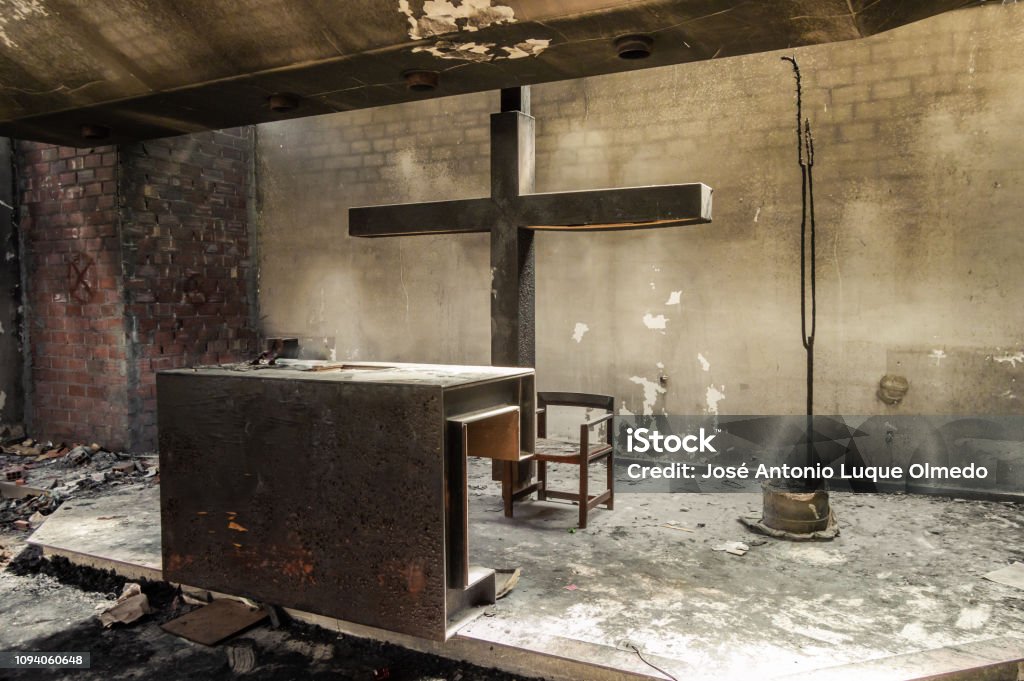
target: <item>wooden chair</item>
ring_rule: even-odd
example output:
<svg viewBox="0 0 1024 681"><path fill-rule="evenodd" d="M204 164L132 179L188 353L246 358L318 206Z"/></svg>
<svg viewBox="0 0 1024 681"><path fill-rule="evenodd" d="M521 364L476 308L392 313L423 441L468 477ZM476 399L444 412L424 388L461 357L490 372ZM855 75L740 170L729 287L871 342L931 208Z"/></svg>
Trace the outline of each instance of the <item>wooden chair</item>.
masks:
<svg viewBox="0 0 1024 681"><path fill-rule="evenodd" d="M612 419L614 415L614 397L594 394L541 392L537 395L538 412L536 449L533 458L537 463L538 481L522 490L512 493L510 475L503 482L503 491L506 501L506 515L511 517L511 501L535 490L539 500L558 499L573 501L579 505L579 529L586 529L589 510L602 504L611 511L614 506L614 457L612 443ZM579 431L579 440L575 442L547 438L547 410L548 406L564 406L605 410L604 415L592 421L581 423ZM547 463L561 463L579 466L579 490L574 492L552 490L547 487ZM596 495L589 494L589 465L603 459L607 461L607 489ZM602 423L606 423L606 436L604 442L591 442L591 431Z"/></svg>

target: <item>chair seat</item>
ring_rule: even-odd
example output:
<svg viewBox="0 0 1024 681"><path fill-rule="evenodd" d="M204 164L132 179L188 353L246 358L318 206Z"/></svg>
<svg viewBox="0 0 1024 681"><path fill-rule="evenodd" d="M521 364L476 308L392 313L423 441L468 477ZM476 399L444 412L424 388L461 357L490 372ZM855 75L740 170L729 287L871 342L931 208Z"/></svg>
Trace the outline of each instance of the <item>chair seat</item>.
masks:
<svg viewBox="0 0 1024 681"><path fill-rule="evenodd" d="M611 511L614 507L614 453L612 443L613 430L611 421L615 412L613 397L605 395L574 393L537 392L537 435L533 453L521 453L520 461L536 461L537 480L533 482L527 481L516 486L516 470L514 462L505 462L502 468L502 492L505 516L512 518L514 502L536 491L538 502L553 499L571 501L578 506L579 528L586 529L588 512L600 505ZM592 419L589 414L584 422L579 424L579 440L547 438L547 408L552 406L603 411L602 415ZM547 466L550 462L578 467L578 488L573 491L548 489ZM605 461L607 488L597 494L590 494L590 465ZM603 435L598 429L603 427Z"/></svg>
<svg viewBox="0 0 1024 681"><path fill-rule="evenodd" d="M535 455L538 460L542 459L555 462L562 460L569 462L578 462L580 457L580 446L579 442L549 438L536 438ZM603 441L588 445L588 459L596 456L610 451L612 447Z"/></svg>

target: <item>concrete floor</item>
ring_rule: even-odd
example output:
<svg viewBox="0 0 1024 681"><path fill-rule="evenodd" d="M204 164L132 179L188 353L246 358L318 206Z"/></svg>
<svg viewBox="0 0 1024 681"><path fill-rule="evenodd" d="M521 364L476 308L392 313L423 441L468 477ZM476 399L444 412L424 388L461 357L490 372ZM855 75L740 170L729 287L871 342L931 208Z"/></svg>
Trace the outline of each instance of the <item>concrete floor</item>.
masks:
<svg viewBox="0 0 1024 681"><path fill-rule="evenodd" d="M833 504L843 531L833 542L793 543L755 536L737 521L740 515L760 512L760 494L629 494L627 486L618 490L615 511L592 510L588 529L574 532L577 508L564 503L527 501L516 505L514 520L505 519L500 511L499 484L490 482L488 462L473 462L471 470L471 559L479 564L524 569L517 591L460 633L467 635L495 635L526 644L566 638L612 648L632 641L676 676L767 678L1005 636L1024 636L1024 591L982 579L983 574L1024 559L1024 507L1012 504L954 500L936 497L834 494ZM711 550L728 540L756 544L744 557ZM564 466L553 475L568 490L574 484L575 471ZM599 488L601 471L594 471L590 489Z"/></svg>
<svg viewBox="0 0 1024 681"><path fill-rule="evenodd" d="M636 645L648 660L679 678L763 678L809 674L824 669L846 670L858 678L881 678L856 666L875 659L885 671L912 670L885 678L919 678L926 662L937 673L977 663L979 659L1024 659L1024 626L1024 591L982 579L985 573L1024 559L1024 506L931 497L834 494L833 502L843 532L835 542L790 543L752 535L736 518L759 510L760 497L747 494L632 494L620 487L615 511L593 510L588 530L575 530L576 508L563 502L521 501L511 521L502 515L498 483L490 481L490 462L473 460L470 468L471 560L485 566L523 568L517 589L467 625L445 646L426 646L391 635L384 638L417 648L471 660L478 649L495 658L515 650L503 668L556 678L582 678L579 671L551 671L537 660L576 660L591 666L585 678L663 678L626 647ZM135 513L123 518L124 497L61 510L33 537L63 551L94 557L107 553L113 562L136 563L148 570L159 565L157 498L154 490L137 492ZM752 547L744 557L711 550L726 541L744 541ZM555 467L551 481L571 490L575 470ZM938 661L918 653L942 648ZM604 470L595 470L593 490Z"/></svg>

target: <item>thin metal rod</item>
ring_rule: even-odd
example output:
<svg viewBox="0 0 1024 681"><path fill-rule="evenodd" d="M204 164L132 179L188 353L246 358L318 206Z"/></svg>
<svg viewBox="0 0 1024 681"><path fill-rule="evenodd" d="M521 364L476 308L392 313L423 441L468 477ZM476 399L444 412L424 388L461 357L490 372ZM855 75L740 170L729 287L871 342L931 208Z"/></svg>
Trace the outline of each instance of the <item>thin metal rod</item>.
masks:
<svg viewBox="0 0 1024 681"><path fill-rule="evenodd" d="M802 208L800 232L800 294L801 340L806 356L806 457L808 466L815 463L813 440L814 390L814 346L816 330L816 224L814 208L813 181L814 149L813 137L809 120L804 119L802 111L802 77L796 58L783 56L781 59L791 64L796 82L796 130L798 163L801 170L801 200ZM808 315L808 297L810 302Z"/></svg>

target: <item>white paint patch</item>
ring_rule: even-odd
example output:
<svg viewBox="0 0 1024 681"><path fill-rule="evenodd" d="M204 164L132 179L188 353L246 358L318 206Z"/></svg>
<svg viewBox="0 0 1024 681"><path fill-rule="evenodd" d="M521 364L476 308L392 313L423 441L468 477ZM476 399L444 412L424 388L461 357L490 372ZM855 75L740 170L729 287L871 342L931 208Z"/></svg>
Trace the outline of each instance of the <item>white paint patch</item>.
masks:
<svg viewBox="0 0 1024 681"><path fill-rule="evenodd" d="M990 617L991 613L991 606L982 604L975 607L968 607L961 610L955 625L957 628L970 630L982 628L986 624Z"/></svg>
<svg viewBox="0 0 1024 681"><path fill-rule="evenodd" d="M48 16L49 14L40 0L12 0L6 3L0 15L0 39L8 49L17 48L17 43L7 35L6 31L9 24L26 20L36 16Z"/></svg>
<svg viewBox="0 0 1024 681"><path fill-rule="evenodd" d="M5 261L9 262L15 258L15 253L12 251L8 251L5 255Z"/></svg>
<svg viewBox="0 0 1024 681"><path fill-rule="evenodd" d="M2 412L5 407L6 403L6 395L5 391L1 390L0 391L0 412Z"/></svg>
<svg viewBox="0 0 1024 681"><path fill-rule="evenodd" d="M5 332L5 330L1 322L0 325L0 334L6 333Z"/></svg>
<svg viewBox="0 0 1024 681"><path fill-rule="evenodd" d="M516 59L534 56L537 56L549 47L551 41L548 39L534 39L530 38L513 46L502 46L501 49L507 51L507 59Z"/></svg>
<svg viewBox="0 0 1024 681"><path fill-rule="evenodd" d="M753 220L756 224L758 221L761 210L761 207L758 207L755 213L755 215Z"/></svg>
<svg viewBox="0 0 1024 681"><path fill-rule="evenodd" d="M1000 357L993 357L993 360L998 363L1009 363L1012 368L1016 368L1017 362L1024 363L1024 351L1013 354L1007 354Z"/></svg>
<svg viewBox="0 0 1024 681"><path fill-rule="evenodd" d="M422 40L452 34L476 32L489 26L516 22L513 8L506 5L492 4L492 0L462 0L457 4L449 0L425 0L421 15L414 12L408 0L399 0L398 11L406 17L409 24L408 35L414 40ZM535 57L550 47L551 39L530 38L511 45L500 45L493 43L438 39L432 46L416 46L411 52L425 52L441 59L474 62L487 62Z"/></svg>
<svg viewBox="0 0 1024 681"><path fill-rule="evenodd" d="M661 314L654 316L647 312L643 317L643 323L648 329L657 330L662 330L666 329L669 320L663 315Z"/></svg>
<svg viewBox="0 0 1024 681"><path fill-rule="evenodd" d="M665 393L667 390L656 382L640 376L631 376L630 381L643 387L644 391L643 412L644 415L653 415L653 408L658 396Z"/></svg>
<svg viewBox="0 0 1024 681"><path fill-rule="evenodd" d="M922 644L926 644L931 641L931 636L922 622L916 621L905 625L900 631L899 636L914 643Z"/></svg>
<svg viewBox="0 0 1024 681"><path fill-rule="evenodd" d="M847 558L837 550L825 549L816 546L797 544L785 544L786 553L793 562L809 565L818 566L825 566L838 565L847 562Z"/></svg>
<svg viewBox="0 0 1024 681"><path fill-rule="evenodd" d="M718 414L719 412L718 403L726 397L724 393L724 385L722 385L717 388L712 384L707 387L706 392L706 412L709 414Z"/></svg>
<svg viewBox="0 0 1024 681"><path fill-rule="evenodd" d="M681 299L682 291L680 290L678 291L671 291L668 299L664 305L681 305Z"/></svg>
<svg viewBox="0 0 1024 681"><path fill-rule="evenodd" d="M784 613L775 613L770 616L773 624L781 630L794 633L810 639L831 645L841 645L850 641L852 637L847 634L830 630L823 627L816 627L797 620Z"/></svg>
<svg viewBox="0 0 1024 681"><path fill-rule="evenodd" d="M514 9L504 5L492 5L491 0L462 0L457 5L449 0L425 0L422 13L418 16L412 9L408 0L399 0L398 11L406 16L409 24L408 35L415 40L420 40L434 36L461 31L474 32L492 25L515 22Z"/></svg>
<svg viewBox="0 0 1024 681"><path fill-rule="evenodd" d="M624 405L620 405L619 412L620 416L633 416L636 415L626 407Z"/></svg>
<svg viewBox="0 0 1024 681"><path fill-rule="evenodd" d="M458 43L447 41L438 41L435 45L427 47L417 47L413 49L413 53L427 52L438 58L475 62L488 62L494 60L491 50L495 47L495 43L482 43L470 42Z"/></svg>
<svg viewBox="0 0 1024 681"><path fill-rule="evenodd" d="M708 372L711 366L709 361L700 353L698 353L697 358L698 362L700 363L701 367L704 372Z"/></svg>
<svg viewBox="0 0 1024 681"><path fill-rule="evenodd" d="M575 342L579 343L582 341L583 337L589 330L589 326L587 324L580 322L576 322L572 337Z"/></svg>
<svg viewBox="0 0 1024 681"><path fill-rule="evenodd" d="M929 357L935 360L935 365L940 367L941 360L947 357L946 353L942 349L937 349L932 351L929 355Z"/></svg>

